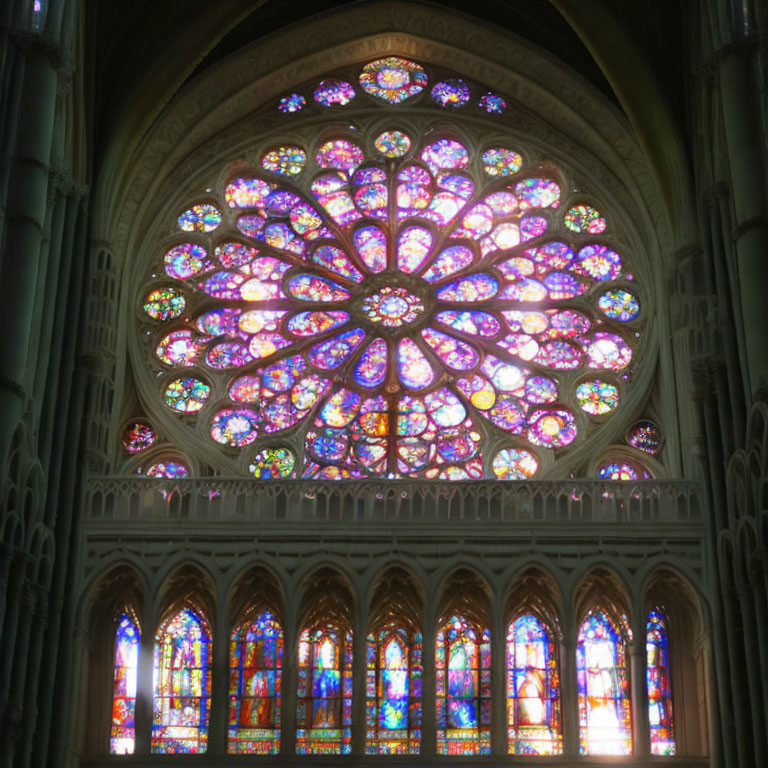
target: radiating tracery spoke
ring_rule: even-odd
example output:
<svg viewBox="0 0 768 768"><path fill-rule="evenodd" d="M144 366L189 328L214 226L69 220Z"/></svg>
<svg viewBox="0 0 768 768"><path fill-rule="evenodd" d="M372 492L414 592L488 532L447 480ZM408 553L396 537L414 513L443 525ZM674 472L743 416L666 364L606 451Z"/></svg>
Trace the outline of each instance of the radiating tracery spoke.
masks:
<svg viewBox="0 0 768 768"><path fill-rule="evenodd" d="M399 130L378 135L369 154L360 142L340 137L319 144L314 161L304 147L285 145L266 148L259 171L229 181L219 208L212 203L193 205L178 218L182 235L164 254L165 281L141 295L146 316L164 329L152 335L152 352L166 373L163 386L165 405L190 422L197 418L217 444L250 451L251 471L258 477L362 478L372 476L466 479L488 477L519 479L535 475L541 450L566 448L575 441L587 418L607 418L619 404L623 374L632 362L634 335L621 330L640 315L640 303L618 253L602 239L606 221L595 208L581 204L560 211L562 189L556 172L526 171L520 154L499 145L477 155L483 179L470 172L474 156L459 140L445 136L423 146ZM398 60L386 60L371 69L364 82L386 94L419 82L419 69L396 70ZM500 448L485 456L489 440Z"/></svg>

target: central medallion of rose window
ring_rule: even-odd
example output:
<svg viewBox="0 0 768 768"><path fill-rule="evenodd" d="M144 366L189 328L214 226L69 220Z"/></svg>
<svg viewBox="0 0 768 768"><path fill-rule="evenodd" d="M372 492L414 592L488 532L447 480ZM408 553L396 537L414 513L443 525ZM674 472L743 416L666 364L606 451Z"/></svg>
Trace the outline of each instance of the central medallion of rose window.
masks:
<svg viewBox="0 0 768 768"><path fill-rule="evenodd" d="M372 322L381 324L389 328L396 328L415 321L424 312L424 305L421 299L410 293L404 287L395 287L385 286L378 292L368 297L362 305L362 311Z"/></svg>

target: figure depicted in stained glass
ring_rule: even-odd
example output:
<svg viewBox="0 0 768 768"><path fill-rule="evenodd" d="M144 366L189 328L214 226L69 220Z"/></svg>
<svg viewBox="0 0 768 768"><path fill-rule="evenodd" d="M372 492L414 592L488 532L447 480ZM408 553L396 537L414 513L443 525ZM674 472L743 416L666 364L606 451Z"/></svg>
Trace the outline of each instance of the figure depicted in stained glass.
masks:
<svg viewBox="0 0 768 768"><path fill-rule="evenodd" d="M611 230L598 208L564 197L564 174L529 164L516 149L498 143L477 153L456 137L443 135L428 139L377 126L367 143L358 135L330 135L313 151L297 145L264 146L256 167L226 180L214 206L210 193L188 206L178 220L178 234L161 255L164 280L155 280L139 296L147 325L147 353L161 379L164 405L183 423L202 422L216 444L248 451L246 466L287 441L304 447L289 459L294 476L322 480L393 477L464 480L481 478L522 479L538 472L541 453L569 448L580 429L594 429L617 408L642 316L642 295L628 283L623 257L605 241ZM360 79L363 90L392 105L416 95L428 82L418 63L390 57L367 64ZM324 106L341 105L356 96L351 83L334 79L319 84L314 98ZM471 97L466 83L452 77L434 85L432 95L447 106L461 106ZM486 110L502 111L503 100L490 94L483 97ZM595 418L594 423L574 416L579 407ZM486 455L485 442L501 446L493 455ZM209 397L212 391L227 392L228 401ZM577 396L571 384L581 373Z"/></svg>
<svg viewBox="0 0 768 768"><path fill-rule="evenodd" d="M391 626L368 636L367 653L367 732L366 753L371 754L418 754L420 749L421 707L421 636L417 633L412 634L397 626Z"/></svg>
<svg viewBox="0 0 768 768"><path fill-rule="evenodd" d="M617 625L604 611L598 608L589 612L580 627L576 652L579 696L580 732L580 749L583 754L601 754L618 755L631 754L632 748L630 696L626 659L626 642Z"/></svg>
<svg viewBox="0 0 768 768"><path fill-rule="evenodd" d="M675 735L669 667L669 646L666 617L660 608L655 608L649 612L646 630L646 642L647 658L646 679L649 710L649 720L651 732L651 753L657 755L674 755L676 751Z"/></svg>
<svg viewBox="0 0 768 768"><path fill-rule="evenodd" d="M207 747L211 686L210 670L212 653L211 633L207 622L200 611L189 606L181 609L162 624L155 638L153 727L152 734L152 753L203 753Z"/></svg>
<svg viewBox="0 0 768 768"><path fill-rule="evenodd" d="M436 641L437 701L437 746L439 754L475 755L490 753L490 635L488 630L473 626L461 616L453 616L438 632Z"/></svg>
<svg viewBox="0 0 768 768"><path fill-rule="evenodd" d="M348 754L351 749L352 644L352 633L328 626L311 630L306 628L300 635L298 654L299 669L298 678L296 735L297 754Z"/></svg>
<svg viewBox="0 0 768 768"><path fill-rule="evenodd" d="M550 632L538 618L531 614L523 614L509 625L507 636L507 692L508 750L510 754L560 754L562 750L559 686L559 677L555 646Z"/></svg>
<svg viewBox="0 0 768 768"><path fill-rule="evenodd" d="M135 726L134 722L135 712L140 634L139 626L131 610L126 609L118 615L115 639L113 693L112 706L112 723L110 737L110 754L133 754L135 745Z"/></svg>
<svg viewBox="0 0 768 768"><path fill-rule="evenodd" d="M273 613L267 610L245 621L233 631L230 642L230 671L229 752L241 754L278 754L280 747L280 697L283 648L283 634L279 623Z"/></svg>

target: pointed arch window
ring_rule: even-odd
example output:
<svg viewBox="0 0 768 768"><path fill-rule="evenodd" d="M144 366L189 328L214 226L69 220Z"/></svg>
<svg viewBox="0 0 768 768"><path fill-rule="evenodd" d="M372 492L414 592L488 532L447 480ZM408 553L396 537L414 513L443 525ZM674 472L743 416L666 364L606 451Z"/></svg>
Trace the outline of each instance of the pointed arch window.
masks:
<svg viewBox="0 0 768 768"><path fill-rule="evenodd" d="M508 750L510 754L531 755L553 755L562 753L561 717L558 662L556 649L551 632L540 619L529 612L519 616L509 624L506 641L507 657L507 696Z"/></svg>
<svg viewBox="0 0 768 768"><path fill-rule="evenodd" d="M579 700L580 750L582 754L626 755L632 753L630 693L626 659L626 642L616 621L600 608L590 610L582 623L578 635L576 655Z"/></svg>
<svg viewBox="0 0 768 768"><path fill-rule="evenodd" d="M205 752L207 747L211 685L210 671L212 655L212 642L209 624L200 611L187 605L162 623L156 635L154 653L154 688L152 752L168 754Z"/></svg>
<svg viewBox="0 0 768 768"><path fill-rule="evenodd" d="M241 623L233 632L230 639L230 696L228 742L228 752L240 754L277 754L280 749L281 698L280 691L283 650L283 633L279 622L271 611L266 610Z"/></svg>
<svg viewBox="0 0 768 768"><path fill-rule="evenodd" d="M133 754L135 745L135 711L137 684L138 658L141 634L138 623L131 609L125 609L118 614L115 642L112 711L112 722L110 736L110 754Z"/></svg>
<svg viewBox="0 0 768 768"><path fill-rule="evenodd" d="M674 755L676 751L672 698L669 670L669 656L667 622L664 614L658 607L649 611L646 629L646 642L647 662L646 675L652 755Z"/></svg>
<svg viewBox="0 0 768 768"><path fill-rule="evenodd" d="M353 680L353 655L352 632L333 625L312 628L305 628L300 635L298 653L298 686L296 746L298 754L349 754L351 750L351 704Z"/></svg>
<svg viewBox="0 0 768 768"><path fill-rule="evenodd" d="M371 754L418 754L420 750L421 721L422 642L420 633L411 633L399 626L390 626L369 635L367 641L367 675L366 688L367 706L366 710L367 730L366 753Z"/></svg>
<svg viewBox="0 0 768 768"><path fill-rule="evenodd" d="M462 616L454 615L440 628L436 638L437 752L443 755L474 755L490 753L490 696L491 680L490 657L490 634L488 629L474 626Z"/></svg>

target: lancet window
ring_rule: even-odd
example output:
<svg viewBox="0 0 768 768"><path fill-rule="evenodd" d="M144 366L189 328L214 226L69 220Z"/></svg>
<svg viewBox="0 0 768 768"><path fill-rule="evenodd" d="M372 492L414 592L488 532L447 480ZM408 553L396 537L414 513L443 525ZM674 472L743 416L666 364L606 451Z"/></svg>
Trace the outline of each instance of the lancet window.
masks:
<svg viewBox="0 0 768 768"><path fill-rule="evenodd" d="M646 678L651 736L651 753L658 755L674 755L676 750L669 665L669 646L666 616L660 608L655 608L649 611L646 630L646 645L647 657Z"/></svg>
<svg viewBox="0 0 768 768"><path fill-rule="evenodd" d="M140 629L135 616L131 610L126 608L118 614L115 641L113 688L112 707L112 721L110 737L110 754L133 754L135 746L135 712L137 689L138 661L140 642Z"/></svg>
<svg viewBox="0 0 768 768"><path fill-rule="evenodd" d="M488 754L490 750L490 699L491 679L490 658L491 650L489 629L472 624L462 616L454 615L449 618L438 632L436 641L437 749L439 754L454 755Z"/></svg>
<svg viewBox="0 0 768 768"><path fill-rule="evenodd" d="M557 650L551 632L539 618L531 613L526 613L519 616L509 625L507 635L507 700L508 750L511 754L534 755L552 755L562 753L560 690L560 680Z"/></svg>
<svg viewBox="0 0 768 768"><path fill-rule="evenodd" d="M230 640L230 697L228 743L228 752L240 754L276 754L280 751L281 729L281 679L283 655L283 631L275 615L268 609L250 616L233 631Z"/></svg>
<svg viewBox="0 0 768 768"><path fill-rule="evenodd" d="M169 754L182 753L201 753L207 750L211 687L212 639L209 625L201 610L187 604L162 623L156 635L154 653L154 690L152 744L152 752Z"/></svg>
<svg viewBox="0 0 768 768"><path fill-rule="evenodd" d="M367 640L366 687L366 753L371 754L419 754L421 747L422 697L422 639L419 622L421 601L408 574L400 568L392 568L382 576L374 593L371 605L370 628Z"/></svg>
<svg viewBox="0 0 768 768"><path fill-rule="evenodd" d="M626 640L619 620L614 619L605 611L597 607L588 612L579 629L576 653L579 706L580 738L580 751L584 754L600 754L617 755L632 754L632 744L630 691L626 655Z"/></svg>

